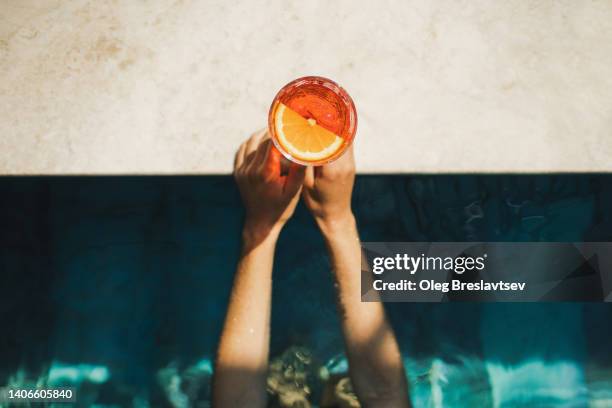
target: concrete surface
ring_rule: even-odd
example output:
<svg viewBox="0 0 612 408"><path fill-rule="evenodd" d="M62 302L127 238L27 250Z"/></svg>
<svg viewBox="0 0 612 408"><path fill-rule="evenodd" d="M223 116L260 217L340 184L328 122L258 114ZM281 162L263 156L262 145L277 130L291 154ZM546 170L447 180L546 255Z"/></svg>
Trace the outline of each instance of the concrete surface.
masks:
<svg viewBox="0 0 612 408"><path fill-rule="evenodd" d="M276 91L292 78L308 74L327 75L342 84L355 99L360 118L356 146L360 172L508 172L612 171L612 1L606 1L361 1L333 1L115 0L111 1L3 0L0 4L0 174L70 174L229 173L234 150L242 139L266 124L267 110Z"/></svg>

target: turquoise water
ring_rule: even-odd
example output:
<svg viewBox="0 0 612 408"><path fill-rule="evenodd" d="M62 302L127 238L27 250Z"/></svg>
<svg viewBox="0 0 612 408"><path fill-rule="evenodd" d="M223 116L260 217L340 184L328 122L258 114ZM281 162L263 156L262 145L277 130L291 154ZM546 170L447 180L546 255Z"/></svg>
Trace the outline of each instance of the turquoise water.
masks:
<svg viewBox="0 0 612 408"><path fill-rule="evenodd" d="M0 307L3 324L0 340L0 384L25 384L37 381L49 384L72 384L81 387L81 406L196 406L191 398L206 406L213 358L226 306L238 252L242 209L231 177L97 177L89 178L0 178ZM467 304L389 304L387 309L402 348L416 406L443 407L608 407L612 406L612 305L600 304ZM600 175L500 176L462 176L360 176L355 189L354 207L363 241L612 241L612 177ZM345 369L328 263L320 236L306 211L301 206L280 237L275 267L271 354L276 357L295 344L307 348L319 365L341 372Z"/></svg>

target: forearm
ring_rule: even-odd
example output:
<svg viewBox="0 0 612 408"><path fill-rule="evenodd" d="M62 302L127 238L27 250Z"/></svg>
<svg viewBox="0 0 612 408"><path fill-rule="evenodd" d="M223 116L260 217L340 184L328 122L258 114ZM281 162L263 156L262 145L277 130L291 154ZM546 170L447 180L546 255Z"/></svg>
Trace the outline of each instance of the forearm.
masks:
<svg viewBox="0 0 612 408"><path fill-rule="evenodd" d="M338 289L338 305L350 368L351 379L357 395L364 406L386 407L404 407L409 406L406 381L400 352L392 329L387 320L382 303L378 302L361 302L361 249L355 221L352 214L329 223L318 222L327 244Z"/></svg>
<svg viewBox="0 0 612 408"><path fill-rule="evenodd" d="M266 377L268 362L273 257L278 233L274 232L263 237L245 230L241 257L239 261L218 352L213 389L214 406L219 408L244 406L255 407L264 407L266 403Z"/></svg>

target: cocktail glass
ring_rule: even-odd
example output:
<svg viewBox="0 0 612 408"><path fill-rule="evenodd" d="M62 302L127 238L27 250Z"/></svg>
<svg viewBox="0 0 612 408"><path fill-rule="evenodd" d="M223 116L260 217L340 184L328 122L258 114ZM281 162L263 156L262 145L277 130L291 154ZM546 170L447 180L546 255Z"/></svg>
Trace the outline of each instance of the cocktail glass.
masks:
<svg viewBox="0 0 612 408"><path fill-rule="evenodd" d="M332 80L316 76L310 76L297 79L284 86L277 94L272 103L269 113L269 128L275 147L290 161L303 165L320 166L331 162L339 158L351 144L355 136L357 124L357 117L354 103L346 91Z"/></svg>

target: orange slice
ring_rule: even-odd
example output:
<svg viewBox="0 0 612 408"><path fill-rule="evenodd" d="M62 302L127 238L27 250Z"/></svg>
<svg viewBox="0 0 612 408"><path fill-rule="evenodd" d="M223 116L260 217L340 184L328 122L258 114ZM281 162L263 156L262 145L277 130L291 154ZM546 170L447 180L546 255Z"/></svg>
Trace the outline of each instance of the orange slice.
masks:
<svg viewBox="0 0 612 408"><path fill-rule="evenodd" d="M278 141L289 154L297 159L307 161L316 161L323 160L331 156L340 149L343 143L343 139L337 135L317 124L315 119L306 119L293 110L280 102L275 114L275 130Z"/></svg>

